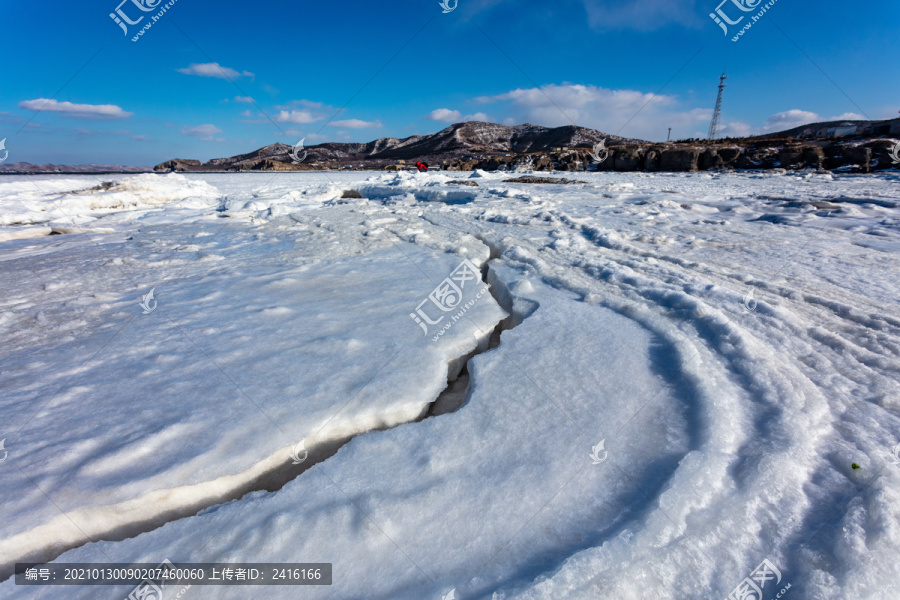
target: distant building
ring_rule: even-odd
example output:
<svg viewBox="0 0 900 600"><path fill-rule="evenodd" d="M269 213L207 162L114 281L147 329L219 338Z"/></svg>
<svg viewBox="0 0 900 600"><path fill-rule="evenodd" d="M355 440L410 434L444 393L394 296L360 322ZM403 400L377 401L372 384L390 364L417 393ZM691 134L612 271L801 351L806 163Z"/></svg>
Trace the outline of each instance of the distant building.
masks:
<svg viewBox="0 0 900 600"><path fill-rule="evenodd" d="M828 133L828 137L843 137L857 134L857 126L852 125L850 126L837 126L829 129Z"/></svg>
<svg viewBox="0 0 900 600"><path fill-rule="evenodd" d="M835 138L851 136L869 136L892 135L900 135L900 118L884 121L864 122L857 124L846 123L827 127L811 128L805 129L797 136L803 138L812 138L816 139Z"/></svg>
<svg viewBox="0 0 900 600"><path fill-rule="evenodd" d="M858 129L862 129L854 125L841 125L839 126L823 127L812 132L812 137L817 138L824 138L843 137L857 134ZM807 133L808 130L803 132L803 133Z"/></svg>
<svg viewBox="0 0 900 600"><path fill-rule="evenodd" d="M873 124L871 128L871 135L900 135L900 118L890 120Z"/></svg>

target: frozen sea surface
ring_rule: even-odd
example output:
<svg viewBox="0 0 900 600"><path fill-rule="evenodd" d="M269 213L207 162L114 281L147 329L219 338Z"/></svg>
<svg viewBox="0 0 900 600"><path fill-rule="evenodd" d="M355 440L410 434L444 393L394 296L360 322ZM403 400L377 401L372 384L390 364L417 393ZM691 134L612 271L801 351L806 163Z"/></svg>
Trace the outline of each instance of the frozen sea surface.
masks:
<svg viewBox="0 0 900 600"><path fill-rule="evenodd" d="M0 177L0 390L0 486L0 598L125 598L130 587L25 587L9 578L15 562L331 562L335 577L328 587L191 587L185 598L485 599L726 598L736 588L756 585L769 597L893 599L900 591L900 187L897 173L863 176L798 173L667 174L583 173L575 185L506 183L509 173L346 173Z"/></svg>

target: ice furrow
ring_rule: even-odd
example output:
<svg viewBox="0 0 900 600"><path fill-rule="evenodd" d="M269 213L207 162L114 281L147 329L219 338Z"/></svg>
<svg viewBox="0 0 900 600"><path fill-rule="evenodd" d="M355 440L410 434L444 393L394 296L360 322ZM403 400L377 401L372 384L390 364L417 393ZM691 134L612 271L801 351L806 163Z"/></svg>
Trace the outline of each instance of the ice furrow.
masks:
<svg viewBox="0 0 900 600"><path fill-rule="evenodd" d="M302 450L297 450L298 458L306 456L300 464L295 465L291 455L298 445L284 447L243 472L192 485L156 490L139 497L113 505L77 508L60 515L45 523L0 542L0 581L12 576L16 562L44 563L52 560L68 550L99 540L120 541L160 527L169 522L191 516L213 506L238 499L249 493L262 490L275 491L307 470L333 455L344 445L357 436L367 432L386 429L414 421L423 415L427 406L413 411L382 415L376 423L369 419L350 423L336 429L327 430L303 440Z"/></svg>
<svg viewBox="0 0 900 600"><path fill-rule="evenodd" d="M327 428L295 444L284 447L242 472L202 483L159 490L114 505L79 508L60 515L45 523L0 542L0 582L13 575L16 562L45 563L53 560L69 550L100 540L119 541L156 529L170 522L193 516L209 508L241 498L250 493L261 491L275 492L313 467L333 456L345 445L358 436L375 431L381 431L454 412L464 405L471 389L467 363L474 357L499 345L501 333L520 324L537 306L526 309L516 306L500 281L491 274L488 260L482 266L482 278L494 298L509 316L501 321L490 331L478 331L476 348L469 353L449 361L447 386L430 403L404 411L352 421L333 428Z"/></svg>

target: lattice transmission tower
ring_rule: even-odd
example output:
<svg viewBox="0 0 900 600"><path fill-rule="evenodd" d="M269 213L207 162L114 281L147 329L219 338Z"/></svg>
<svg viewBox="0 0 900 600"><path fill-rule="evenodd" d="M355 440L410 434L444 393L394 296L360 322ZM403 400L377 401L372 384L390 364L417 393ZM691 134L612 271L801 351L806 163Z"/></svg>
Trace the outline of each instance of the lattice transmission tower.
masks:
<svg viewBox="0 0 900 600"><path fill-rule="evenodd" d="M712 119L709 127L708 138L710 140L714 139L717 133L720 118L723 93L724 89L726 86L725 81L727 77L724 73L720 77L720 83L718 87L718 94Z"/></svg>

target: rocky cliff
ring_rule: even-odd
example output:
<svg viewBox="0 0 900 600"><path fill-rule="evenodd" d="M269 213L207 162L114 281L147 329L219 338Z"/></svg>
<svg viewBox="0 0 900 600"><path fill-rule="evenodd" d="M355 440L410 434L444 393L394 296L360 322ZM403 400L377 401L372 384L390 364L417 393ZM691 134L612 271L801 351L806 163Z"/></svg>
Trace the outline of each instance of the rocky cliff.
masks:
<svg viewBox="0 0 900 600"><path fill-rule="evenodd" d="M784 169L823 169L865 173L899 167L892 161L891 150L897 142L890 139L863 140L810 143L793 140L764 140L751 143L711 144L680 143L658 144L626 144L610 147L606 160L597 161L587 149L573 149L559 152L515 154L477 159L455 159L442 162L442 168L448 170L523 170L548 171L552 170L651 171L688 172L721 169L727 170Z"/></svg>
<svg viewBox="0 0 900 600"><path fill-rule="evenodd" d="M292 147L279 142L249 153L202 163L196 160L174 159L156 166L154 171L287 171L344 168L409 168L417 159L450 170L502 170L531 169L540 171L559 170L667 171L682 172L718 169L836 169L853 172L865 172L895 168L889 152L896 141L886 138L863 139L799 140L789 137L761 137L708 143L691 141L656 144L609 135L595 130L572 126L549 128L529 124L509 126L478 122L469 122L450 126L434 134L404 138L383 138L366 143L325 143L304 148L305 159L297 165L291 159ZM604 160L598 161L590 156L592 146L604 140L608 151Z"/></svg>
<svg viewBox="0 0 900 600"><path fill-rule="evenodd" d="M549 152L558 147L590 147L603 139L608 143L642 143L637 140L610 135L591 129L574 126L548 128L529 124L510 126L479 122L468 122L452 125L434 134L404 138L382 138L366 143L327 143L305 147L306 157L300 164L293 164L290 155L293 147L280 143L273 144L249 153L226 158L216 158L205 163L182 159L174 159L155 166L155 171L235 171L258 170L299 170L320 169L323 165L336 166L364 164L369 167L378 167L400 160L421 160L434 163L449 159L489 154L512 153Z"/></svg>

